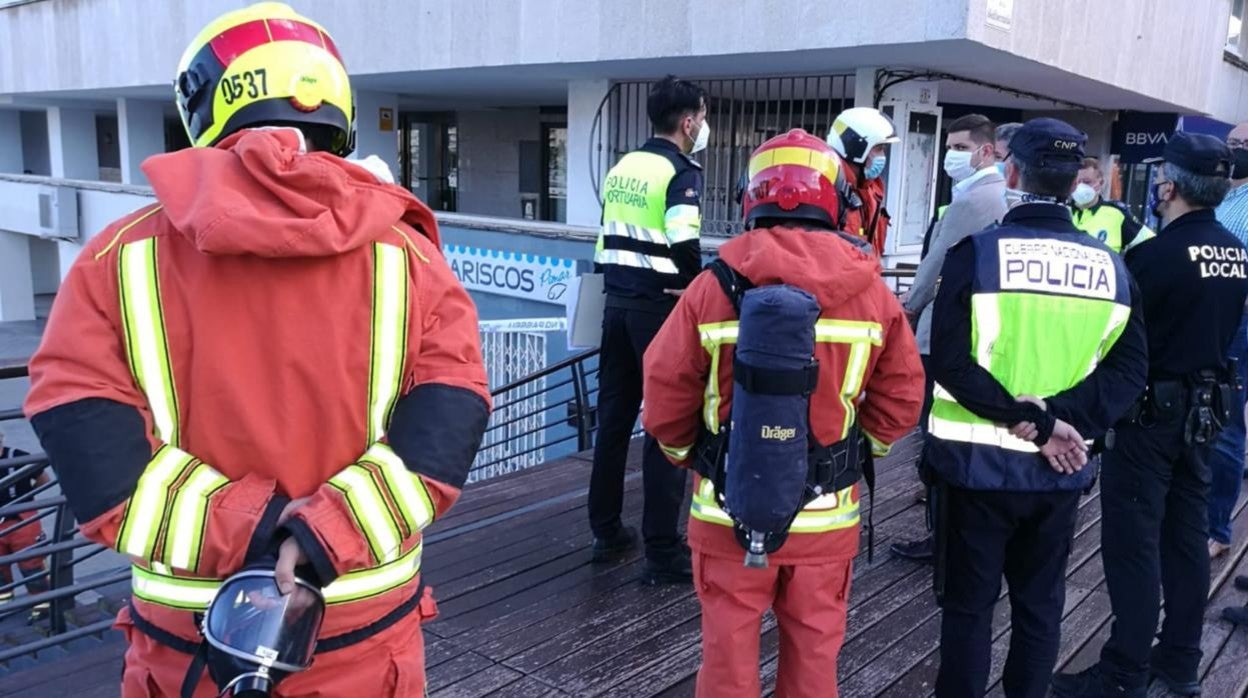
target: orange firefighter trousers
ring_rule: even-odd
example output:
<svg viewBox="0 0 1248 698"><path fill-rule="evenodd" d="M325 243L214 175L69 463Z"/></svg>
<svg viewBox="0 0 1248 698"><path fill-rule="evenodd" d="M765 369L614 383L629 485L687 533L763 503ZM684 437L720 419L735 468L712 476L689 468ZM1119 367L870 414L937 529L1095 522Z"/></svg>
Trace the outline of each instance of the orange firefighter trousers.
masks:
<svg viewBox="0 0 1248 698"><path fill-rule="evenodd" d="M697 677L697 698L739 698L760 696L759 649L761 619L768 608L772 608L779 624L779 661L775 697L780 698L836 698L837 658L844 639L852 560L821 564L773 565L761 570L743 567L742 558L727 559L695 553L694 565L695 583L702 610L702 642L703 662Z"/></svg>
<svg viewBox="0 0 1248 698"><path fill-rule="evenodd" d="M338 650L317 655L310 669L289 677L279 684L273 694L276 698L420 698L426 695L425 657L421 624L436 618L436 605L428 594L417 610L387 629L354 645ZM157 642L133 626L128 609L123 608L115 626L124 632L129 647L125 657L122 681L122 698L178 698L192 657ZM194 698L215 698L218 693L206 670L195 690Z"/></svg>

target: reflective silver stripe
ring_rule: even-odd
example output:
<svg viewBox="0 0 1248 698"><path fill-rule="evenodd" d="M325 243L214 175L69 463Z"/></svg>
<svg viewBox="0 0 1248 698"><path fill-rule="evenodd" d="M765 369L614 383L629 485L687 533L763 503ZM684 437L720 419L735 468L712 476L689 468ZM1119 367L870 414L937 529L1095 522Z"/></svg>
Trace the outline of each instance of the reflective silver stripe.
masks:
<svg viewBox="0 0 1248 698"><path fill-rule="evenodd" d="M929 419L929 430L932 435L945 440L986 445L1023 453L1038 453L1039 449L1035 444L1015 437L1005 427L989 423L971 423L959 422L941 418L933 414Z"/></svg>
<svg viewBox="0 0 1248 698"><path fill-rule="evenodd" d="M210 466L200 461L176 493L168 525L168 535L163 556L168 564L175 568L194 572L198 568L209 501L213 494L229 483L228 479Z"/></svg>
<svg viewBox="0 0 1248 698"><path fill-rule="evenodd" d="M117 548L120 552L142 560L151 560L155 550L157 538L168 502L172 485L195 460L190 454L170 446L164 446L156 452L140 477L135 490L126 507L117 541Z"/></svg>
<svg viewBox="0 0 1248 698"><path fill-rule="evenodd" d="M598 250L594 260L600 264L615 264L628 267L651 270L664 274L677 274L678 270L673 260L668 258L646 255L627 250L609 249Z"/></svg>
<svg viewBox="0 0 1248 698"><path fill-rule="evenodd" d="M402 383L402 373L406 355L408 296L408 272L405 248L379 243L374 243L374 265L369 397L368 416L369 444L380 440L384 435Z"/></svg>
<svg viewBox="0 0 1248 698"><path fill-rule="evenodd" d="M429 493L419 475L409 471L399 456L386 444L376 443L364 455L360 461L375 464L380 468L393 499L400 511L409 535L416 533L431 524L436 513Z"/></svg>
<svg viewBox="0 0 1248 698"><path fill-rule="evenodd" d="M398 587L414 578L420 571L423 546L419 544L391 563L343 575L322 590L327 603L338 604L372 597ZM180 577L132 566L132 590L136 596L146 601L181 609L200 610L207 608L220 585L220 580Z"/></svg>
<svg viewBox="0 0 1248 698"><path fill-rule="evenodd" d="M675 244L700 238L700 211L698 207L690 204L680 204L667 209L665 216L665 230L667 243Z"/></svg>
<svg viewBox="0 0 1248 698"><path fill-rule="evenodd" d="M643 226L616 221L606 221L602 228L603 236L609 236L626 238L663 245L669 243L664 231L648 228Z"/></svg>
<svg viewBox="0 0 1248 698"><path fill-rule="evenodd" d="M353 516L368 542L370 549L378 563L388 562L396 558L401 544L401 536L390 510L370 470L361 464L354 464L344 469L330 479L329 484L341 492Z"/></svg>
<svg viewBox="0 0 1248 698"><path fill-rule="evenodd" d="M148 403L152 416L157 438L163 442L177 447L179 436L177 402L169 359L167 342L160 297L156 238L148 238L123 245L119 252L119 289L127 352L132 372Z"/></svg>
<svg viewBox="0 0 1248 698"><path fill-rule="evenodd" d="M836 492L820 496L808 503L798 514L789 531L800 533L818 533L847 527L859 521L859 503L852 500L853 485ZM710 480L703 478L691 501L691 516L710 523L727 526L733 526L732 518L717 503L717 497L713 484Z"/></svg>

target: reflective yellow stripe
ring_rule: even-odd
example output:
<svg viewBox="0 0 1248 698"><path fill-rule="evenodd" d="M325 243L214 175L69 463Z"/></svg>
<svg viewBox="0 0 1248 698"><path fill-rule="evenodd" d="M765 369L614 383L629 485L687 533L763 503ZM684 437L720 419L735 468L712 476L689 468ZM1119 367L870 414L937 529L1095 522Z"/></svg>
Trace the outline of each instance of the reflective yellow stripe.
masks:
<svg viewBox="0 0 1248 698"><path fill-rule="evenodd" d="M132 591L135 596L146 601L185 610L202 610L208 607L221 581L168 576L133 565L132 570Z"/></svg>
<svg viewBox="0 0 1248 698"><path fill-rule="evenodd" d="M372 325L368 425L369 444L379 441L384 435L402 383L402 370L405 362L408 322L408 274L405 248L375 242L372 311Z"/></svg>
<svg viewBox="0 0 1248 698"><path fill-rule="evenodd" d="M371 597L387 592L404 584L416 576L420 572L423 543L418 543L415 547L391 563L351 573L341 577L324 589L327 603L343 603Z"/></svg>
<svg viewBox="0 0 1248 698"><path fill-rule="evenodd" d="M433 521L435 510L432 499L424 483L418 475L408 470L403 462L388 445L379 443L370 447L361 460L375 464L380 470L403 519L406 528L405 535L410 536L425 528Z"/></svg>
<svg viewBox="0 0 1248 698"><path fill-rule="evenodd" d="M329 484L342 493L355 519L365 536L375 559L380 563L390 562L396 558L401 544L401 536L394 519L370 470L359 464L352 464L330 479Z"/></svg>
<svg viewBox="0 0 1248 698"><path fill-rule="evenodd" d="M190 475L177 491L167 526L168 531L163 558L171 567L192 572L197 570L201 554L209 500L214 493L228 484L229 480L207 464L198 461Z"/></svg>
<svg viewBox="0 0 1248 698"><path fill-rule="evenodd" d="M376 596L399 587L413 579L420 571L423 546L419 544L391 563L343 575L323 590L327 603L333 604L346 603ZM137 566L132 566L132 590L135 596L149 602L184 610L202 610L207 608L220 584L220 580L186 577L177 577Z"/></svg>
<svg viewBox="0 0 1248 698"><path fill-rule="evenodd" d="M751 158L749 162L749 176L752 180L758 173L768 168L783 165L795 165L813 169L824 175L832 186L836 184L839 172L839 158L831 153L825 153L807 148L787 147L765 150Z"/></svg>
<svg viewBox="0 0 1248 698"><path fill-rule="evenodd" d="M693 446L675 447L666 445L660 442L659 445L663 452L675 460L685 460L688 456Z"/></svg>
<svg viewBox="0 0 1248 698"><path fill-rule="evenodd" d="M876 322L829 319L821 319L816 322L816 343L850 344L846 372L840 393L840 398L846 414L841 436L842 440L847 436L856 416L856 406L854 401L861 392L872 346L881 346L883 342L882 325ZM698 328L701 344L712 358L703 403L703 422L712 433L719 433L719 408L721 400L719 393L719 364L720 350L724 344L736 344L740 327L738 321L700 324Z"/></svg>
<svg viewBox="0 0 1248 698"><path fill-rule="evenodd" d="M127 350L132 372L148 402L152 415L157 439L177 447L179 438L177 401L169 358L167 341L161 305L156 238L149 238L122 245L119 255L119 292Z"/></svg>
<svg viewBox="0 0 1248 698"><path fill-rule="evenodd" d="M852 527L860 522L859 503L852 498L853 485L834 493L823 495L809 502L797 516L790 528L791 533L819 533ZM692 499L690 515L700 520L717 525L733 526L732 518L718 504L713 482L703 477Z"/></svg>
<svg viewBox="0 0 1248 698"><path fill-rule="evenodd" d="M974 349L977 363L986 370L991 370L992 362L992 351L1001 331L999 300L998 294L973 294L972 299L972 317L974 321L973 334L975 338L975 345Z"/></svg>
<svg viewBox="0 0 1248 698"><path fill-rule="evenodd" d="M876 457L882 457L887 456L890 451L892 446L878 439L863 429L863 434L867 437L872 449L872 455Z"/></svg>
<svg viewBox="0 0 1248 698"><path fill-rule="evenodd" d="M194 461L192 455L170 446L159 448L138 480L134 494L130 497L123 515L117 541L117 549L121 552L136 558L149 561L153 559L158 535L168 502L170 488Z"/></svg>

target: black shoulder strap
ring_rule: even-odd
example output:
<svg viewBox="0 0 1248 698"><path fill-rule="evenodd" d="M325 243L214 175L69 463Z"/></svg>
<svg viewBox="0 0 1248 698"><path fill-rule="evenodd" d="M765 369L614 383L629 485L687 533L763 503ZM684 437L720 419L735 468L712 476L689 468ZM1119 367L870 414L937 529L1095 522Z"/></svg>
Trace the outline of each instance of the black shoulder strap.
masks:
<svg viewBox="0 0 1248 698"><path fill-rule="evenodd" d="M735 312L739 318L741 300L745 292L753 288L753 284L744 276L739 273L723 260L718 258L708 264L707 268L714 274L722 289L732 305Z"/></svg>

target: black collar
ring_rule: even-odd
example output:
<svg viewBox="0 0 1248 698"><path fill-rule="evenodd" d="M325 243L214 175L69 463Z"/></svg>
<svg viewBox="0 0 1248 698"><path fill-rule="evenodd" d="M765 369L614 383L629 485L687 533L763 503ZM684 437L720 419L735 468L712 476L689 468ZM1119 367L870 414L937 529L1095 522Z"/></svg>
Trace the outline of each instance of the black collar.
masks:
<svg viewBox="0 0 1248 698"><path fill-rule="evenodd" d="M1216 222L1216 217L1214 209L1210 208L1204 208L1189 212L1172 221L1163 228L1161 232L1170 232L1189 225L1202 225Z"/></svg>
<svg viewBox="0 0 1248 698"><path fill-rule="evenodd" d="M651 138L646 142L645 147L655 149L666 150L676 154L684 155L683 151L672 141L657 136Z"/></svg>
<svg viewBox="0 0 1248 698"><path fill-rule="evenodd" d="M1016 206L1008 211L1001 222L1006 225L1016 224L1025 227L1037 227L1062 232L1079 232L1072 220L1070 209L1063 205L1050 203L1024 203Z"/></svg>

